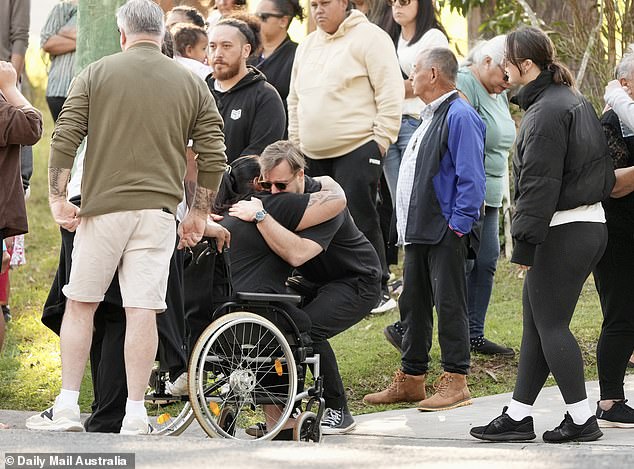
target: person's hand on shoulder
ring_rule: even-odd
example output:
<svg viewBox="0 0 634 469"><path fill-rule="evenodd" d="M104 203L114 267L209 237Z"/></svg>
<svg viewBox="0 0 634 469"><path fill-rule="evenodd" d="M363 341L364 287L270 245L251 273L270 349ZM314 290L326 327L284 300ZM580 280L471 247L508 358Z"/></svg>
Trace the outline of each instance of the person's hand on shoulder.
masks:
<svg viewBox="0 0 634 469"><path fill-rule="evenodd" d="M240 219L247 222L253 222L255 219L256 212L263 210L263 205L261 200L252 196L250 200L243 200L238 202L230 207L229 211L229 215Z"/></svg>

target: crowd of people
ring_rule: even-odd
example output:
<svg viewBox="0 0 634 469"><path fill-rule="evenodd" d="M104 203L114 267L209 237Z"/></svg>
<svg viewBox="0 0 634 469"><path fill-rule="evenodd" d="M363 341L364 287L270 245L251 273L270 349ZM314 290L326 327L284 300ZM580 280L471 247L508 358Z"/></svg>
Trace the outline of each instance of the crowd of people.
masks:
<svg viewBox="0 0 634 469"><path fill-rule="evenodd" d="M206 265L186 264L184 248L195 247L203 237L215 239L219 250L229 246L234 285L241 291L283 293L289 276L312 293L302 307L309 323L304 325L320 358L327 411L321 424L324 434L344 434L355 427L330 339L370 315L396 307L391 268L395 246L403 248L403 275L398 304L401 319L383 331L401 355L401 365L387 389L364 396L366 404L416 403L419 411L442 411L472 404L468 381L472 352L513 358L516 350L485 338L485 325L499 253L499 214L512 152L514 200L512 261L524 271L523 330L516 386L510 403L490 424L471 428L472 437L494 441L534 440L532 406L551 372L567 405L563 423L543 435L544 442L591 441L603 436L599 426L634 427L634 410L626 404L623 380L634 346L634 318L629 307L628 262L634 258L634 48L623 56L605 94L607 108L601 119L578 89L546 33L530 26L479 43L460 65L431 0L389 0L385 3L343 0L312 0L309 7L317 29L297 45L287 33L292 20L305 18L298 0L261 0L252 16L240 0L219 0L209 18L191 7L179 6L166 13L152 0L128 0L116 13L122 52L105 57L74 73L77 1L63 0L53 9L41 34L41 47L51 58L46 98L55 123L49 163L49 203L62 237L59 268L44 308L43 323L60 335L62 388L52 407L27 419L27 429L148 434L152 429L143 400L156 356L170 373L165 391L174 396L187 394L187 354L209 320L202 304L208 300ZM0 233L3 240L3 273L9 260L4 240L27 232L22 147L34 144L42 133L42 116L20 95L19 80L26 44L16 31L29 1L0 0L1 15L0 74ZM587 399L580 348L569 327L583 284L593 272L604 318L596 352L601 396L594 413ZM81 381L89 356L94 386L93 415L82 424L78 404ZM429 396L427 390L436 309L442 371ZM510 114L509 101L525 111L518 128ZM0 348L4 337L4 320L0 316ZM265 433L267 421L256 428Z"/></svg>

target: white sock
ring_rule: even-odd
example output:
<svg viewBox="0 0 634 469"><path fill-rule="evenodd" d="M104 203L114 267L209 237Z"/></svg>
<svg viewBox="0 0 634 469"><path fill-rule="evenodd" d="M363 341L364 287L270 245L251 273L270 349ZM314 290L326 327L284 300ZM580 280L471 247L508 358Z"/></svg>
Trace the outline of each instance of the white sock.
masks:
<svg viewBox="0 0 634 469"><path fill-rule="evenodd" d="M515 421L520 421L527 417L532 415L533 405L527 405L513 399L512 399L509 405L506 413L509 417Z"/></svg>
<svg viewBox="0 0 634 469"><path fill-rule="evenodd" d="M583 400L573 404L566 404L566 409L572 418L574 423L578 425L584 424L593 415L587 398Z"/></svg>
<svg viewBox="0 0 634 469"><path fill-rule="evenodd" d="M64 408L73 408L77 406L80 392L76 391L61 389L60 393L55 400L54 407L59 409Z"/></svg>
<svg viewBox="0 0 634 469"><path fill-rule="evenodd" d="M144 401L134 401L127 399L126 401L125 414L133 416L146 417L147 413L146 409L144 405Z"/></svg>

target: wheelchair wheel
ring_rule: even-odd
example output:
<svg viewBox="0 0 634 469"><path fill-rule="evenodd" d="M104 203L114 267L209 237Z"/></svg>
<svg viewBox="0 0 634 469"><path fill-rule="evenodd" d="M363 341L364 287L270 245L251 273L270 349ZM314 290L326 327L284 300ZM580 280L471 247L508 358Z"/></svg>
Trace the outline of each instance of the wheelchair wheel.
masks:
<svg viewBox="0 0 634 469"><path fill-rule="evenodd" d="M293 441L312 442L320 443L322 437L321 426L316 414L312 412L302 412L296 419L296 423L293 429Z"/></svg>
<svg viewBox="0 0 634 469"><path fill-rule="evenodd" d="M234 312L221 317L206 328L193 349L189 367L189 385L190 401L195 417L208 435L251 441L258 439L271 439L280 431L292 412L297 391L297 372L295 360L290 345L282 333L273 323L258 315L248 312ZM269 423L267 433L254 437L247 434L246 430L253 425L267 420L267 412Z"/></svg>
<svg viewBox="0 0 634 469"><path fill-rule="evenodd" d="M152 435L161 435L178 436L184 432L194 419L194 414L188 400L188 396L172 396L165 393L164 389L165 375L157 370L153 370L150 380L151 389L145 397L145 405L147 410L149 421L153 428Z"/></svg>

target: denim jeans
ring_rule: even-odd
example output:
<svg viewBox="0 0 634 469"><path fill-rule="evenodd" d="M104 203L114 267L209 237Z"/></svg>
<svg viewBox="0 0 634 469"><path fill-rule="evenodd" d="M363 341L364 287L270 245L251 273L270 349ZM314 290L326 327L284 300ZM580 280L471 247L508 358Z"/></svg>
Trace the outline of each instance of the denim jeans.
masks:
<svg viewBox="0 0 634 469"><path fill-rule="evenodd" d="M479 250L475 261L467 261L467 283L470 338L484 336L484 326L486 314L492 291L494 276L500 252L499 237L499 207L486 207L484 215L481 233Z"/></svg>
<svg viewBox="0 0 634 469"><path fill-rule="evenodd" d="M392 199L392 206L395 207L397 181L402 158L411 137L420 124L421 120L408 115L403 115L400 129L397 141L389 147L384 158L384 173Z"/></svg>

